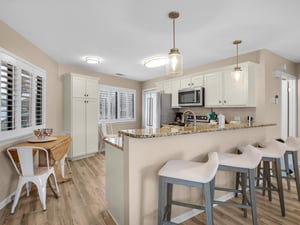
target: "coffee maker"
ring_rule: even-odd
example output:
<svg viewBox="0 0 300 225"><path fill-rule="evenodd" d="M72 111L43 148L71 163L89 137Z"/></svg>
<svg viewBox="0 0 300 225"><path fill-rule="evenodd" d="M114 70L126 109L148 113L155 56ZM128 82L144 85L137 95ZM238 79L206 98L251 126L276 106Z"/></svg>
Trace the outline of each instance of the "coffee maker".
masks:
<svg viewBox="0 0 300 225"><path fill-rule="evenodd" d="M183 113L181 112L177 112L175 118L175 122L180 123L182 122Z"/></svg>

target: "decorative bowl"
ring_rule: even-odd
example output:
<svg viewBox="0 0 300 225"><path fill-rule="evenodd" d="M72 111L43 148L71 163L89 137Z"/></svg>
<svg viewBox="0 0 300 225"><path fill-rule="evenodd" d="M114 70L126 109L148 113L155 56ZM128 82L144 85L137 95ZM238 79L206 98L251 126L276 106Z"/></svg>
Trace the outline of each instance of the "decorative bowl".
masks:
<svg viewBox="0 0 300 225"><path fill-rule="evenodd" d="M44 128L42 129L38 129L34 130L33 134L34 132L34 134L37 138L38 139L42 140L46 139L50 136L52 135L53 131L53 129L51 128Z"/></svg>

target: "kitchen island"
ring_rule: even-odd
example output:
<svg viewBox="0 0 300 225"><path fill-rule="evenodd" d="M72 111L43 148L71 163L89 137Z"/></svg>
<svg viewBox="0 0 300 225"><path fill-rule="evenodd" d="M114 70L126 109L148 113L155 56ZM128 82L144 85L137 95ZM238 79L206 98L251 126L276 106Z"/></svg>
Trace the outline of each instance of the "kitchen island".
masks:
<svg viewBox="0 0 300 225"><path fill-rule="evenodd" d="M172 159L178 159L196 161L206 161L208 152L214 151L221 152L235 152L238 145L254 144L265 139L272 138L279 128L273 123L257 123L252 125L244 124L227 125L223 128L208 125L187 127L168 126L157 129L141 129L125 130L119 131L119 138L105 140L106 144L106 199L108 203L108 209L116 221L120 225L152 225L157 223L158 181L158 172L165 162ZM199 189L179 186L174 186L174 199L194 203L202 201L202 195ZM194 216L200 212L194 209L192 210L185 208L174 206L172 213L175 222L181 222ZM216 179L216 185L226 187L233 187L234 183L234 177L232 173L228 172L218 171ZM216 199L228 199L233 196L220 192L216 192Z"/></svg>

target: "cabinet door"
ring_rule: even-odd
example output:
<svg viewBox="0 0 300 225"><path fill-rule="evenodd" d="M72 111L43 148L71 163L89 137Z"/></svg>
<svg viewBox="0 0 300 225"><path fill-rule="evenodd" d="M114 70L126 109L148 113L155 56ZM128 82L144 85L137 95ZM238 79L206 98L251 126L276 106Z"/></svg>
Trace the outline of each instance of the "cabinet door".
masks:
<svg viewBox="0 0 300 225"><path fill-rule="evenodd" d="M202 75L195 75L197 76L192 76L192 77L191 81L194 87L200 86L204 86L204 76Z"/></svg>
<svg viewBox="0 0 300 225"><path fill-rule="evenodd" d="M172 80L172 107L176 108L179 107L178 104L178 91L180 88L180 80Z"/></svg>
<svg viewBox="0 0 300 225"><path fill-rule="evenodd" d="M90 79L86 79L86 93L88 98L93 98L97 99L99 94L98 87L98 80Z"/></svg>
<svg viewBox="0 0 300 225"><path fill-rule="evenodd" d="M72 79L72 97L78 97L82 98L85 97L86 91L86 85L85 78L79 77L77 77L73 76Z"/></svg>
<svg viewBox="0 0 300 225"><path fill-rule="evenodd" d="M180 81L180 87L181 89L193 87L192 86L191 78L189 77L185 78L182 78Z"/></svg>
<svg viewBox="0 0 300 225"><path fill-rule="evenodd" d="M93 153L98 151L98 103L96 99L88 99L86 102L86 149L86 154Z"/></svg>
<svg viewBox="0 0 300 225"><path fill-rule="evenodd" d="M78 156L85 155L86 153L86 137L85 139L86 133L86 126L85 117L86 119L85 106L86 104L84 99L78 98L73 98L72 101L72 123L71 127L72 137L72 157L76 157Z"/></svg>
<svg viewBox="0 0 300 225"><path fill-rule="evenodd" d="M204 76L205 82L205 92L204 90L205 96L205 105L206 107L221 106L223 105L222 92L222 73L220 72L216 72L218 73L207 74Z"/></svg>
<svg viewBox="0 0 300 225"><path fill-rule="evenodd" d="M167 94L171 94L172 92L172 84L171 80L166 80L168 81L164 81L163 88L164 86L164 93Z"/></svg>
<svg viewBox="0 0 300 225"><path fill-rule="evenodd" d="M238 80L235 79L233 73L232 75L232 71L228 70L230 71L225 71L223 74L223 83L224 81L223 88L223 97L224 105L229 106L244 106L248 104L247 99L248 101L248 96L247 73L243 72Z"/></svg>

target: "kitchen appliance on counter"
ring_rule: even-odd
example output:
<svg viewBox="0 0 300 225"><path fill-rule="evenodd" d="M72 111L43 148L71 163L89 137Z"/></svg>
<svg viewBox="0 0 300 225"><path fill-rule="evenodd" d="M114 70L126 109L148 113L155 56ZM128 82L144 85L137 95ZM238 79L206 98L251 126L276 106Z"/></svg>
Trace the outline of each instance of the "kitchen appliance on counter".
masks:
<svg viewBox="0 0 300 225"><path fill-rule="evenodd" d="M189 88L182 89L178 91L178 102L179 106L183 107L186 106L204 106L204 87L200 87L199 85L199 87Z"/></svg>
<svg viewBox="0 0 300 225"><path fill-rule="evenodd" d="M143 118L142 127L145 128L152 128L154 129L159 128L164 124L168 124L174 122L175 118L175 112L173 108L172 110L171 103L172 105L171 99L172 95L159 92L155 90L147 90L149 91L144 91L143 96Z"/></svg>
<svg viewBox="0 0 300 225"><path fill-rule="evenodd" d="M199 125L204 124L208 124L210 121L207 115L196 115L196 124ZM189 123L193 123L194 119L192 114L188 114L186 117L186 121Z"/></svg>

